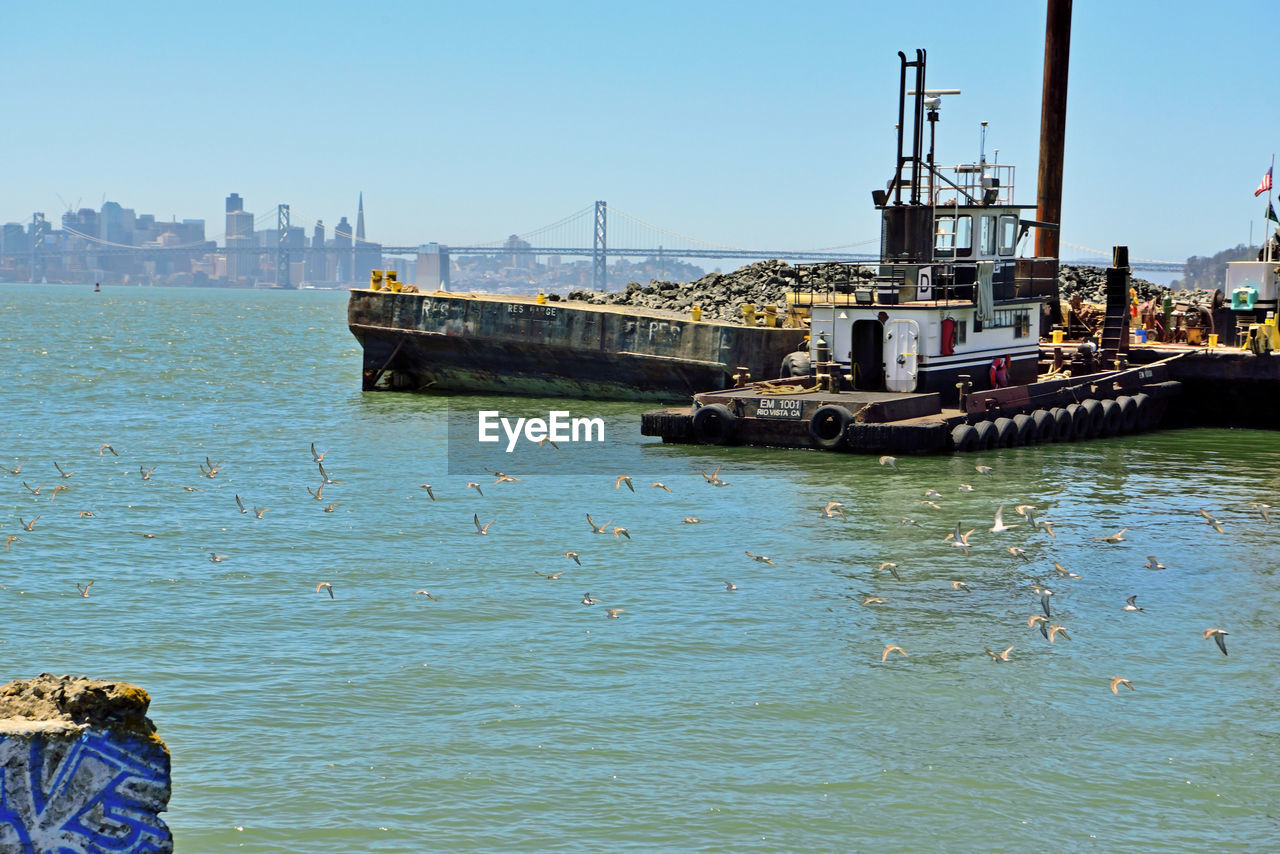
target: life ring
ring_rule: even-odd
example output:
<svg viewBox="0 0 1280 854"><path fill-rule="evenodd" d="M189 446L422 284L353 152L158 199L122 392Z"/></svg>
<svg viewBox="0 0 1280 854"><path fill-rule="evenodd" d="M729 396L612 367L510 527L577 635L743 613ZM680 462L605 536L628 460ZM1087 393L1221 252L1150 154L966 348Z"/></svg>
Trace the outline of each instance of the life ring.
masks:
<svg viewBox="0 0 1280 854"><path fill-rule="evenodd" d="M1120 405L1113 399L1106 399L1099 402L1102 414L1102 425L1099 435L1114 436L1120 432L1122 425L1122 415Z"/></svg>
<svg viewBox="0 0 1280 854"><path fill-rule="evenodd" d="M1018 431L1013 421L1009 418L1001 417L995 420L994 424L996 431L996 446L1000 448L1010 448L1016 446L1018 437Z"/></svg>
<svg viewBox="0 0 1280 854"><path fill-rule="evenodd" d="M1027 445L1034 444L1037 439L1038 429L1031 417L1025 414L1020 413L1013 416L1012 420L1017 430L1017 446Z"/></svg>
<svg viewBox="0 0 1280 854"><path fill-rule="evenodd" d="M961 424L955 427L951 434L951 438L954 450L959 453L971 452L977 449L979 439L977 430L973 425Z"/></svg>
<svg viewBox="0 0 1280 854"><path fill-rule="evenodd" d="M1010 363L1010 358L1006 356L994 358L989 370L989 377L992 388L1005 388L1008 384L1008 370Z"/></svg>
<svg viewBox="0 0 1280 854"><path fill-rule="evenodd" d="M828 403L820 407L815 411L808 424L808 430L811 442L817 448L832 451L840 449L844 443L848 426L852 419L852 413L845 407Z"/></svg>
<svg viewBox="0 0 1280 854"><path fill-rule="evenodd" d="M1134 431L1138 423L1138 405L1134 397L1123 395L1116 398L1116 403L1120 406L1121 414L1121 430L1126 433Z"/></svg>
<svg viewBox="0 0 1280 854"><path fill-rule="evenodd" d="M1041 409L1033 411L1030 417L1035 431L1035 439L1037 443L1051 443L1056 441L1057 426L1056 420L1050 411Z"/></svg>
<svg viewBox="0 0 1280 854"><path fill-rule="evenodd" d="M700 444L723 445L732 440L737 431L737 418L729 408L721 404L708 404L701 407L693 414L691 427L693 436Z"/></svg>
<svg viewBox="0 0 1280 854"><path fill-rule="evenodd" d="M976 450L989 450L995 447L997 442L998 432L994 423L990 421L981 421L974 425L977 435L977 446Z"/></svg>

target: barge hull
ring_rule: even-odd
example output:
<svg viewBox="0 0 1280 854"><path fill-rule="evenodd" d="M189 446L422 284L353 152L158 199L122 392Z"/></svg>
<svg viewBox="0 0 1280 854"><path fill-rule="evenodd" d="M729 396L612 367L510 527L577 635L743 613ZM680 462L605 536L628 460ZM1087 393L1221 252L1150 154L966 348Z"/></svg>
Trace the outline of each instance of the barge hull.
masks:
<svg viewBox="0 0 1280 854"><path fill-rule="evenodd" d="M353 289L348 307L348 326L364 350L363 387L413 391L421 390L659 401L686 399L697 391L728 386L740 366L756 377L775 376L784 357L802 346L804 330L697 321L672 313L646 313L581 303L537 303L533 298L492 298L443 294L393 293Z"/></svg>

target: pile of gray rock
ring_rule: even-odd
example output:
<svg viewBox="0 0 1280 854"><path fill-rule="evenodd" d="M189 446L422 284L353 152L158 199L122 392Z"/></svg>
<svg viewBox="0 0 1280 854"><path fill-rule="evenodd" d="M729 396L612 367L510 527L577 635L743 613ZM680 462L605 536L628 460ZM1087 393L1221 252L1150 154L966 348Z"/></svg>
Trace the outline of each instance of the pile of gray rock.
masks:
<svg viewBox="0 0 1280 854"><path fill-rule="evenodd" d="M1078 293L1085 303L1105 304L1106 269L1100 267L1069 265L1060 265L1058 277L1061 300L1068 301ZM1144 301L1163 292L1164 287L1136 277L1132 277L1131 286L1136 289L1140 300Z"/></svg>
<svg viewBox="0 0 1280 854"><path fill-rule="evenodd" d="M1089 266L1061 265L1059 272L1059 283L1061 299L1067 303L1074 295L1079 294L1083 302L1096 305L1106 305L1105 280L1106 272L1104 268ZM1175 302L1209 306L1213 304L1214 290L1181 289L1173 290L1137 277L1131 277L1131 285L1137 292L1139 300L1144 302L1153 298L1161 301L1167 292Z"/></svg>
<svg viewBox="0 0 1280 854"><path fill-rule="evenodd" d="M622 305L685 312L698 305L705 319L741 320L741 306L750 303L760 306L785 303L787 293L812 287L824 291L836 286L850 286L860 283L869 284L875 272L867 268L834 262L794 267L779 259L754 263L728 273L712 273L690 283L653 280L646 285L631 281L623 291L607 293L572 291L567 298L597 304ZM1105 304L1105 268L1063 264L1059 270L1060 297L1065 303L1078 293L1084 302L1099 305ZM1135 276L1131 281L1141 301L1162 296L1166 288ZM1187 291L1174 292L1175 300L1207 305L1212 302L1213 291Z"/></svg>
<svg viewBox="0 0 1280 854"><path fill-rule="evenodd" d="M638 307L686 312L693 306L700 306L705 319L736 320L741 318L741 305L750 303L760 306L768 304L784 305L787 293L812 287L823 290L836 286L868 281L875 275L872 270L835 262L794 267L781 260L769 260L755 263L728 273L711 273L691 283L652 280L647 286L632 281L623 292L609 293L574 291L567 298L597 304L629 305Z"/></svg>

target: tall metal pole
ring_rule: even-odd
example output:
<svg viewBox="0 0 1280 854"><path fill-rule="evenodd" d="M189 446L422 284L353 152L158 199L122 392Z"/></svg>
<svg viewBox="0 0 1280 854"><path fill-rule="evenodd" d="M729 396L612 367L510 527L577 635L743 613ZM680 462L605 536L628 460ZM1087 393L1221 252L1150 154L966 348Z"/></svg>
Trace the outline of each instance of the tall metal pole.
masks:
<svg viewBox="0 0 1280 854"><path fill-rule="evenodd" d="M1048 0L1047 9L1042 100L1041 141L1037 191L1037 219L1042 222L1061 224L1062 189L1072 0ZM1059 254L1060 229L1037 228L1035 251L1037 257L1057 258Z"/></svg>
<svg viewBox="0 0 1280 854"><path fill-rule="evenodd" d="M607 290L607 203L603 201L595 201L595 208L593 247L593 290L600 292Z"/></svg>

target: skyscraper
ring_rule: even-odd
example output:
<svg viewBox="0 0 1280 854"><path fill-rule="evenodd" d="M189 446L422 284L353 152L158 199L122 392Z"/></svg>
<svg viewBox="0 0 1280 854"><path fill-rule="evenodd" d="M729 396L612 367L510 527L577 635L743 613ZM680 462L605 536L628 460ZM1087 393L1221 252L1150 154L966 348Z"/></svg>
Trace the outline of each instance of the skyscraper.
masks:
<svg viewBox="0 0 1280 854"><path fill-rule="evenodd" d="M250 249L254 244L254 215L243 210L242 200L238 193L231 193L226 200L226 231L225 235L227 280L236 285L242 276L249 275L256 267L256 258L251 253L234 251Z"/></svg>
<svg viewBox="0 0 1280 854"><path fill-rule="evenodd" d="M312 282L327 281L325 243L325 230L322 220L317 220L314 229L309 251L308 250L306 258L305 278Z"/></svg>
<svg viewBox="0 0 1280 854"><path fill-rule="evenodd" d="M359 194L357 220L353 257L352 282L368 282L371 270L382 267L381 246L365 240L365 227L362 192Z"/></svg>
<svg viewBox="0 0 1280 854"><path fill-rule="evenodd" d="M349 282L354 281L352 270L352 235L351 226L344 215L334 229L333 244L334 248L340 250L334 254L336 266L334 281L339 282Z"/></svg>

